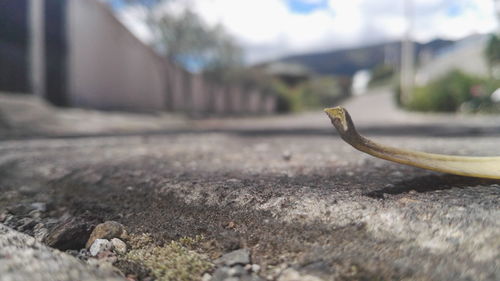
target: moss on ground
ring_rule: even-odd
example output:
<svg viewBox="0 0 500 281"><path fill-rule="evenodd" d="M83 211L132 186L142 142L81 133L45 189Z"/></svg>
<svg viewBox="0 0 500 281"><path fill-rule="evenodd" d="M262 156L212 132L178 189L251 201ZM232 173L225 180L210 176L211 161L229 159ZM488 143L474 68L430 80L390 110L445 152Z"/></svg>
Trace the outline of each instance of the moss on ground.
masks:
<svg viewBox="0 0 500 281"><path fill-rule="evenodd" d="M199 280L203 273L213 268L213 265L207 256L194 250L204 239L201 235L193 238L185 237L161 246L154 245L152 237L146 233L141 235L131 235L129 242L131 249L122 259L141 264L150 270L153 276L159 281L184 281Z"/></svg>

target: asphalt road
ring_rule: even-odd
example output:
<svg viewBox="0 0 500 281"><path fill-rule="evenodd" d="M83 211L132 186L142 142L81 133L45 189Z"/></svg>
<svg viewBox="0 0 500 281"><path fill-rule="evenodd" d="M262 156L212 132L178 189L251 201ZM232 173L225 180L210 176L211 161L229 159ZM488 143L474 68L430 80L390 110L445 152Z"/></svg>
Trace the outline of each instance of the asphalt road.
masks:
<svg viewBox="0 0 500 281"><path fill-rule="evenodd" d="M250 248L252 263L261 265L261 277L269 279L279 278L283 269L293 268L301 274L315 276L324 280L500 280L500 181L468 178L437 173L387 162L358 152L338 138L326 117L320 112L291 116L227 120L202 120L183 128L113 134L62 135L0 141L0 210L18 202L47 202L51 209L50 216L89 214L102 220L116 220L122 223L133 233L151 233L158 243L202 234L214 243L214 256L240 248ZM472 118L444 115L425 116L400 112L392 107L386 94L378 94L349 101L346 105L363 133L389 145L426 151L465 155L500 155L500 130L498 117L485 116Z"/></svg>

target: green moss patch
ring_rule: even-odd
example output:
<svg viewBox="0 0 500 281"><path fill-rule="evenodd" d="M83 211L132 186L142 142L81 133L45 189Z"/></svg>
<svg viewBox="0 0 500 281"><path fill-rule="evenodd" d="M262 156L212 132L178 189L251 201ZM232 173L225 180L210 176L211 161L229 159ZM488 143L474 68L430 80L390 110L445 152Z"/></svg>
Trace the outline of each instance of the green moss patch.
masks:
<svg viewBox="0 0 500 281"><path fill-rule="evenodd" d="M199 280L201 275L214 267L207 255L197 252L195 249L204 239L201 235L193 238L185 237L161 246L157 246L153 244L153 239L147 234L137 235L131 237L129 243L131 250L124 256L124 260L126 260L141 264L150 270L153 276L159 281L184 281Z"/></svg>

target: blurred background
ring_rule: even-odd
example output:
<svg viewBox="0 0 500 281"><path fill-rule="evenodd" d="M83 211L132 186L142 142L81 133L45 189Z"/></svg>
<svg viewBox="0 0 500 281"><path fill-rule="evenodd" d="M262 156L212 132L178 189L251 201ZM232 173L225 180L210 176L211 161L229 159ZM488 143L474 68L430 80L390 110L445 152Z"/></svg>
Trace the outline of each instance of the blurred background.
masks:
<svg viewBox="0 0 500 281"><path fill-rule="evenodd" d="M388 99L402 110L432 112L500 113L500 39L499 34L500 0L410 0L402 1L380 0L257 0L253 1L209 0L0 0L0 125L6 128L21 124L26 127L46 117L60 124L64 118L70 123L85 119L87 123L76 126L98 126L111 120L103 121L102 111L152 113L174 123L189 119L268 115L316 110L359 96L383 92L379 99ZM81 108L67 115L64 108ZM137 126L151 123L149 119ZM153 128L162 128L165 122Z"/></svg>

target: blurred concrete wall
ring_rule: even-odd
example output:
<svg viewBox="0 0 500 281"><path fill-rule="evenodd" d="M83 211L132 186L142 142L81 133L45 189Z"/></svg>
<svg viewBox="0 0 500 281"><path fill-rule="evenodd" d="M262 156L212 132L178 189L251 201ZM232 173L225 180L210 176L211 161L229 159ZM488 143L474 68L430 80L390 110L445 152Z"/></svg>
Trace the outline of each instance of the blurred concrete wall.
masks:
<svg viewBox="0 0 500 281"><path fill-rule="evenodd" d="M249 89L241 85L221 85L207 80L202 75L190 73L181 67L160 56L137 38L117 20L107 6L97 0L29 0L29 9L26 0L25 5L15 5L22 15L23 31L15 35L24 39L20 41L24 51L22 58L12 63L23 63L24 81L27 90L44 98L56 105L106 109L141 111L164 111L183 112L193 116L257 114L274 112L276 108L276 97L263 95L258 89ZM0 63L8 58L0 51ZM0 11L0 15L11 12ZM4 0L12 4L14 0ZM0 82L0 91L4 90Z"/></svg>
<svg viewBox="0 0 500 281"><path fill-rule="evenodd" d="M198 74L192 74L155 53L150 47L145 45L127 30L102 3L92 0L68 0L67 30L68 52L68 86L69 104L73 106L110 109L145 110L166 110L187 113L194 116L238 114L256 114L273 112L272 103L265 104L261 102L262 95L257 89L247 90L241 85L217 85Z"/></svg>
<svg viewBox="0 0 500 281"><path fill-rule="evenodd" d="M157 55L148 47L138 40L101 4L95 1L70 0L68 4L68 74L69 82L68 86L70 105L107 109L160 110L165 107L167 90L165 60Z"/></svg>

